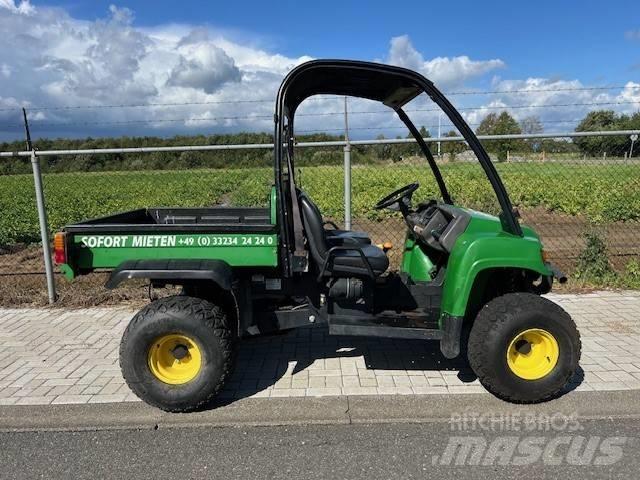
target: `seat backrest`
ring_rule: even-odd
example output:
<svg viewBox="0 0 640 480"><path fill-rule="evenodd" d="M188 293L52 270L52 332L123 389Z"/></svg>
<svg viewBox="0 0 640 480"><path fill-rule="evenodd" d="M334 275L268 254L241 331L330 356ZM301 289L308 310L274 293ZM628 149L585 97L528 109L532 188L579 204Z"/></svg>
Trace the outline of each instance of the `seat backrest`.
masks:
<svg viewBox="0 0 640 480"><path fill-rule="evenodd" d="M320 211L313 201L308 197L306 193L301 191L299 197L301 208L304 226L311 254L314 260L319 264L323 262L328 251L325 235L322 215Z"/></svg>

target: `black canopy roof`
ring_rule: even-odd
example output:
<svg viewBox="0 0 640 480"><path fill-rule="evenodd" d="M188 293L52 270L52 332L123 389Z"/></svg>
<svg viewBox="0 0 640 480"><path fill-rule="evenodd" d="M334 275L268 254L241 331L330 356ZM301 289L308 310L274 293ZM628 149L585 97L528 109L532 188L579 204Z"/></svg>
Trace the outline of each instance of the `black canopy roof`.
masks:
<svg viewBox="0 0 640 480"><path fill-rule="evenodd" d="M288 74L281 87L279 97L284 103L285 110L293 113L306 98L320 94L327 94L360 97L381 102L395 110L407 103L425 90L420 85L420 81L431 83L420 75L410 70L399 67L369 62L345 60L315 60L304 64L294 69Z"/></svg>

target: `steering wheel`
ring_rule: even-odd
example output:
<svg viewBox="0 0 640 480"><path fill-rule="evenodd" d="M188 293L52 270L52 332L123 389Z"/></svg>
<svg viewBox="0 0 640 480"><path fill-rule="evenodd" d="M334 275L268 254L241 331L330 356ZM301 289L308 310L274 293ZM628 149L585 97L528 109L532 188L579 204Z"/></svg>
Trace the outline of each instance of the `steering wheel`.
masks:
<svg viewBox="0 0 640 480"><path fill-rule="evenodd" d="M405 186L393 192L379 201L379 202L375 204L374 209L378 210L390 207L397 203L398 204L406 198L410 202L412 194L419 188L419 183L415 182ZM408 202L406 202L407 205L408 207Z"/></svg>

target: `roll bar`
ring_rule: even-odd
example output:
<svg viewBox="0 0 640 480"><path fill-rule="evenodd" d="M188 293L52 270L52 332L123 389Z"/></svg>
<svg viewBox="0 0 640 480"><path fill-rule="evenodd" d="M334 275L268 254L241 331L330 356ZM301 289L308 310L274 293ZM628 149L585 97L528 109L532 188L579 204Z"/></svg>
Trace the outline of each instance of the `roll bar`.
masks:
<svg viewBox="0 0 640 480"><path fill-rule="evenodd" d="M281 230L281 244L284 273L288 277L294 272L307 270L307 261L301 219L295 187L295 173L293 159L293 126L296 109L305 99L318 94L346 95L378 101L395 111L414 137L426 157L438 184L444 201L448 204L452 201L438 167L428 147L402 107L424 91L435 104L439 106L462 135L478 159L493 188L501 208L500 218L505 232L521 236L522 232L506 189L487 153L474 133L456 109L432 82L417 72L399 67L369 62L345 60L314 60L295 67L284 79L277 94L274 119L275 125L275 147L274 170L278 201L278 220Z"/></svg>

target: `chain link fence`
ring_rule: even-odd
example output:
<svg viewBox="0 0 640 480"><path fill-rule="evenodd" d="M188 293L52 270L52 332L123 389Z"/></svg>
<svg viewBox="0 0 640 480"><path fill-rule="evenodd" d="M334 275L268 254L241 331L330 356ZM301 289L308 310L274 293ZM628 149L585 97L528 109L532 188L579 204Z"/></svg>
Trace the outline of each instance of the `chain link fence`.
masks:
<svg viewBox="0 0 640 480"><path fill-rule="evenodd" d="M640 288L640 159L636 156L584 155L563 138L542 139L533 137L521 141L532 143L525 149L503 152L488 140L484 142L524 223L535 229L543 240L548 257L575 280L571 284ZM217 205L266 206L273 177L273 152L269 145L229 146L209 151L203 141L202 150L130 152L68 152L64 155L48 152L40 158L50 232L80 220L138 208L161 206L202 207ZM406 229L400 214L371 208L378 200L399 187L415 181L422 185L413 198L417 203L440 195L426 160L418 155L417 144L398 140L351 143L351 195L352 229L367 231L375 243L392 242L391 268L398 268ZM47 302L33 174L6 172L0 176L0 286L3 306ZM301 142L296 152L296 166L299 185L314 199L327 219L344 224L344 151L340 141L309 144ZM449 137L436 149L437 139L430 139L437 163L456 204L493 214L498 212L496 198L480 165L461 142ZM134 292L126 290L109 295L102 289L104 274L79 279L72 286L58 275L58 289L68 301L86 297L80 304L98 303L112 299L141 298L147 293L140 287ZM19 157L28 166L30 158Z"/></svg>

